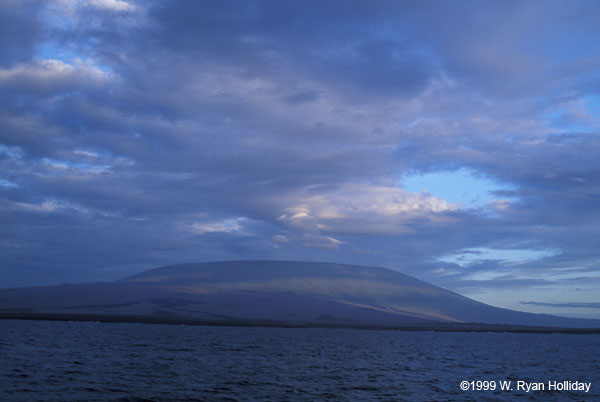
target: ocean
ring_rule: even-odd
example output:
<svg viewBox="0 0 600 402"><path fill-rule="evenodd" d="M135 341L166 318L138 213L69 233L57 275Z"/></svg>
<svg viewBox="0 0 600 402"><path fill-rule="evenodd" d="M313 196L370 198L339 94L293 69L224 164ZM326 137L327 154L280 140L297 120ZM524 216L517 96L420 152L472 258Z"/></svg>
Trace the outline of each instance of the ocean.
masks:
<svg viewBox="0 0 600 402"><path fill-rule="evenodd" d="M231 327L114 323L0 320L0 401L377 401L503 401L507 400L574 401L600 400L600 335L486 333L434 332L343 329Z"/></svg>

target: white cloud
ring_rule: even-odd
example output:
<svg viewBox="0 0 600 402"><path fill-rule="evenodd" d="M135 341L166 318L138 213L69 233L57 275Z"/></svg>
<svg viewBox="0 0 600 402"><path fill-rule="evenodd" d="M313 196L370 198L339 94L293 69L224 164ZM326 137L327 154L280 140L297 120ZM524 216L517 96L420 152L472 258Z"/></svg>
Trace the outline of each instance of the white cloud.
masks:
<svg viewBox="0 0 600 402"><path fill-rule="evenodd" d="M91 210L81 205L73 202L55 199L47 199L39 203L17 202L9 204L12 209L23 211L32 211L45 213L58 212L74 211L85 214L89 214Z"/></svg>
<svg viewBox="0 0 600 402"><path fill-rule="evenodd" d="M135 5L131 4L126 1L122 0L56 0L54 4L58 6L58 10L67 16L73 18L78 8L90 6L118 12L131 11L135 10Z"/></svg>
<svg viewBox="0 0 600 402"><path fill-rule="evenodd" d="M108 9L114 11L131 11L135 9L135 6L125 1L121 0L91 0L90 3L94 6L100 8Z"/></svg>
<svg viewBox="0 0 600 402"><path fill-rule="evenodd" d="M0 87L7 86L14 86L19 85L36 92L52 92L58 89L89 87L96 85L104 85L113 75L104 71L96 66L80 60L76 60L74 64L66 63L62 61L49 59L36 61L31 63L18 65L7 69L0 69Z"/></svg>
<svg viewBox="0 0 600 402"><path fill-rule="evenodd" d="M445 219L440 213L456 209L457 207L427 193L410 193L400 188L391 186L363 184L347 185L317 194L307 194L295 195L289 199L294 205L285 208L277 220L286 226L299 232L316 234L325 233L358 234L371 234L394 235L406 233L411 231L406 225L417 219L425 218L435 222Z"/></svg>
<svg viewBox="0 0 600 402"><path fill-rule="evenodd" d="M248 221L248 218L242 217L232 218L214 221L210 221L196 222L186 225L189 232L196 234L215 233L215 232L228 233L243 233L243 229L244 223Z"/></svg>
<svg viewBox="0 0 600 402"><path fill-rule="evenodd" d="M41 160L46 169L44 169L46 174L60 174L58 175L66 174L89 175L97 175L105 173L110 170L111 166L107 164L74 163L70 161L49 159L50 158L45 158Z"/></svg>
<svg viewBox="0 0 600 402"><path fill-rule="evenodd" d="M303 245L311 247L327 249L338 249L344 242L333 237L317 234L309 233L305 233L300 236L300 241Z"/></svg>
<svg viewBox="0 0 600 402"><path fill-rule="evenodd" d="M457 264L461 266L467 266L489 260L494 260L503 261L505 265L519 264L552 256L559 254L559 250L550 249L542 250L518 249L493 249L482 247L483 248L464 249L452 254L446 255L437 260Z"/></svg>

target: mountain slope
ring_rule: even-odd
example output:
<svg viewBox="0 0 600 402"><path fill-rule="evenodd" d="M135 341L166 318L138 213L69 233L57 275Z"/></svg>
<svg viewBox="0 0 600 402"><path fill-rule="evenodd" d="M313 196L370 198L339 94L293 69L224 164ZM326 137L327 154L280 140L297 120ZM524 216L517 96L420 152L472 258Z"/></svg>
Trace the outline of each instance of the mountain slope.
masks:
<svg viewBox="0 0 600 402"><path fill-rule="evenodd" d="M127 315L199 319L209 321L266 320L287 323L402 325L441 322L451 323L470 322L497 324L575 327L600 327L600 321L565 318L547 315L525 313L492 307L389 269L328 263L281 261L229 261L198 264L184 264L156 268L128 277L116 282L0 290L0 312L12 311L17 312L64 314Z"/></svg>

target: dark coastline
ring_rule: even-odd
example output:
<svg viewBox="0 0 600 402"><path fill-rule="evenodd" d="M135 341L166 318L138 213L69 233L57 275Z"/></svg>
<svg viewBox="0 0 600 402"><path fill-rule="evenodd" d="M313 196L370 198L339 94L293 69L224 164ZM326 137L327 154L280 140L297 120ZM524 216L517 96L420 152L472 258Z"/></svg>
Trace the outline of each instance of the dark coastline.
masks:
<svg viewBox="0 0 600 402"><path fill-rule="evenodd" d="M131 323L177 325L221 326L234 327L298 328L340 328L370 330L426 331L443 332L481 332L514 333L559 334L600 334L600 328L571 328L491 324L467 323L443 323L395 325L370 325L346 323L289 323L276 321L258 320L243 320L217 321L190 319L179 317L167 317L120 315L66 314L54 314L11 312L0 312L0 319L7 320L67 321L113 323Z"/></svg>

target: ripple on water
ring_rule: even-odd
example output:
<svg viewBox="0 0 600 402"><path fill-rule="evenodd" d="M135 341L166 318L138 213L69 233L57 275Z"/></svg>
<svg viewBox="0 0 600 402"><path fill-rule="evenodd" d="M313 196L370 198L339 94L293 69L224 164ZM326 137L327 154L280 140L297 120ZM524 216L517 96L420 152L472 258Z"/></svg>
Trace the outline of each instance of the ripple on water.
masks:
<svg viewBox="0 0 600 402"><path fill-rule="evenodd" d="M566 400L591 400L600 398L600 371L598 367L598 335L450 333L352 330L215 327L1 320L0 324L2 365L0 379L0 401L107 401L282 400L379 400L383 401L412 400L506 400L508 395L500 391L483 393L460 391L460 380L518 380L541 381L566 379L593 382L592 395L570 392L510 393L519 400L561 401Z"/></svg>

